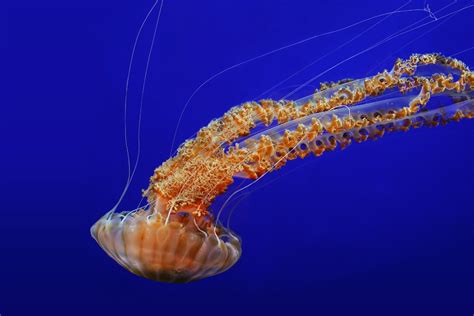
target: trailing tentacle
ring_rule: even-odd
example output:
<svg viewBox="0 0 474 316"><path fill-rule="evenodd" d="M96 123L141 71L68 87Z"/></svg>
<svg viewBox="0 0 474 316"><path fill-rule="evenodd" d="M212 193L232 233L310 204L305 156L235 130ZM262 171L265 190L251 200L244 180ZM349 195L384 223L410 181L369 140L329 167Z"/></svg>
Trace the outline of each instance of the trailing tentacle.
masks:
<svg viewBox="0 0 474 316"><path fill-rule="evenodd" d="M198 132L196 138L186 141L180 148L177 155L164 163L156 170L145 193L150 203L164 205L159 210L167 213L185 209L204 216L208 213L207 209L216 196L224 192L237 175L253 179L284 165L287 160L303 157L310 152L319 154L334 147L338 144L343 147L352 141L372 138L388 130L377 131L377 125L393 123L398 128L398 123L412 118L424 110L433 95L448 95L459 97L464 91L471 98L474 85L474 75L465 64L458 60L437 54L416 54L405 60L398 59L391 71L384 71L372 77L355 80L346 80L333 84L325 84L311 96L295 101L290 100L249 102L231 109L223 117L214 120ZM469 113L461 113L466 117L471 117Z"/></svg>

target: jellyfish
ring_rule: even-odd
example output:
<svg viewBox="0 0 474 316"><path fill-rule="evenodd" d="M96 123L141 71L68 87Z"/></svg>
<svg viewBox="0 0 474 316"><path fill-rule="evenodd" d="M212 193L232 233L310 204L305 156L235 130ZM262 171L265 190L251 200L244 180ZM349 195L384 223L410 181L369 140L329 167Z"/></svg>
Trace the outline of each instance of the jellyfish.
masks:
<svg viewBox="0 0 474 316"><path fill-rule="evenodd" d="M385 70L370 77L322 84L313 94L298 100L265 100L247 102L233 108L198 131L195 138L185 141L179 148L176 155L156 168L144 193L148 206L129 212L108 212L92 226L91 233L102 249L117 262L131 272L152 280L175 283L195 281L224 272L238 261L242 253L241 240L238 235L221 224L212 209L213 200L226 191L237 177L248 179L254 183L267 174L283 167L288 161L313 155L318 156L338 148L344 149L349 145L379 138L388 133L423 127L435 127L474 117L474 73L460 60L437 53L415 54L404 60L398 58L390 71Z"/></svg>

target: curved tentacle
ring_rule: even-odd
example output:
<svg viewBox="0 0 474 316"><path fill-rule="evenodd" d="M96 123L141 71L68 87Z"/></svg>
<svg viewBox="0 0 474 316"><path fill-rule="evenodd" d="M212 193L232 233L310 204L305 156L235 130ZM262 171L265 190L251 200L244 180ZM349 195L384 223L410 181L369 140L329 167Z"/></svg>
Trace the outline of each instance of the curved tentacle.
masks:
<svg viewBox="0 0 474 316"><path fill-rule="evenodd" d="M359 141L377 137L391 129L392 123L396 131L413 118L423 117L434 124L427 112L442 115L448 108L441 108L426 112L427 105L434 95L447 96L458 99L464 95L471 98L474 85L474 75L465 64L458 60L437 54L415 54L404 60L398 59L390 71L384 71L371 77L324 84L312 95L295 101L287 100L262 100L258 102L250 102L232 108L220 118L214 120L198 132L196 138L187 141L180 147L176 156L163 163L155 172L145 193L151 203L159 200L162 205L159 210L167 213L185 210L199 216L209 215L207 209L217 195L224 193L236 176L256 179L273 170L280 168L289 160L305 156L310 152L320 154L338 145L345 148L352 140ZM469 106L456 112L459 118L472 117ZM456 106L460 102L453 100ZM393 98L392 94L400 95Z"/></svg>

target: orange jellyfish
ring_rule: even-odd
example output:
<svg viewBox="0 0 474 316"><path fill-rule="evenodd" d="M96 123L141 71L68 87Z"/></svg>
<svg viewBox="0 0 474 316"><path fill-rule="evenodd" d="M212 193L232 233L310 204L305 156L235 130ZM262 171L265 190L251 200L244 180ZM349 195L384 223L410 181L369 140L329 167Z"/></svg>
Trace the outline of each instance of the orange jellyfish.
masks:
<svg viewBox="0 0 474 316"><path fill-rule="evenodd" d="M205 278L225 271L237 262L241 254L241 241L236 234L221 226L209 210L216 197L224 193L237 176L256 181L268 173L282 167L290 160L307 157L311 154L318 156L327 151L345 147L352 143L378 138L387 133L421 127L434 127L474 116L474 74L462 61L439 54L415 54L404 60L398 59L390 71L383 71L372 77L355 80L344 80L337 83L323 84L314 94L299 100L263 100L245 103L232 108L220 118L212 120L207 126L200 129L196 137L183 143L176 154L156 169L144 194L148 201L148 207L128 213L107 213L91 227L92 235L106 252L121 265L133 273L154 280L168 282L186 282Z"/></svg>

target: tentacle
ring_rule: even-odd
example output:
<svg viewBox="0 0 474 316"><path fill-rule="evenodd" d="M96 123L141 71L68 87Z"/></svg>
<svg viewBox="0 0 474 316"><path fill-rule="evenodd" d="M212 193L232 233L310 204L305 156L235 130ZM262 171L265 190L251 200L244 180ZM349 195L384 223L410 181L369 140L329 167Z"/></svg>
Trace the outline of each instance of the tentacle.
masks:
<svg viewBox="0 0 474 316"><path fill-rule="evenodd" d="M411 117L423 110L432 96L465 92L470 94L474 86L474 75L465 64L460 61L437 54L416 54L405 60L397 60L391 71L384 71L372 77L355 80L348 80L324 85L312 95L295 101L290 100L249 102L231 109L222 117L213 121L197 133L197 137L184 143L175 156L156 169L146 194L150 203L164 203L166 212L174 212L184 208L192 210L204 216L215 197L225 191L236 175L254 179L284 165L288 161L311 152L318 153L339 144L344 147L351 141L374 137L377 133L375 124L393 122ZM301 150L294 150L298 144ZM396 98L393 94L402 95Z"/></svg>

